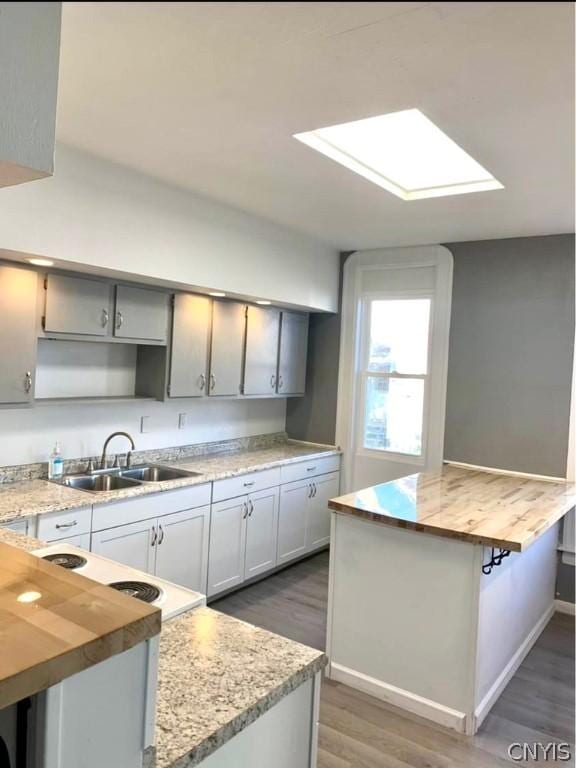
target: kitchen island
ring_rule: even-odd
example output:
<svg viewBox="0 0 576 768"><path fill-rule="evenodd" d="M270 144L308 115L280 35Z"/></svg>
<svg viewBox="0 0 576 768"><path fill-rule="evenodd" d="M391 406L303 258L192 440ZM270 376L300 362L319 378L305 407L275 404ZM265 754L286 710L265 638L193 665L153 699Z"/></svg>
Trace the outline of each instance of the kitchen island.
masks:
<svg viewBox="0 0 576 768"><path fill-rule="evenodd" d="M444 465L440 472L419 473L331 500L332 520L327 650L329 657L328 676L401 708L467 734L473 735L554 612L554 595L559 521L576 504L575 486Z"/></svg>

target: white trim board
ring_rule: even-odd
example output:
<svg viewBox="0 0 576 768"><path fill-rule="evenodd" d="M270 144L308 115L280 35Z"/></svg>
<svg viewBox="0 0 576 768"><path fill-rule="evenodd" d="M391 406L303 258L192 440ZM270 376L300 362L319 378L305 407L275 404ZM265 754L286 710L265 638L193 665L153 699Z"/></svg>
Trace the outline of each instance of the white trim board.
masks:
<svg viewBox="0 0 576 768"><path fill-rule="evenodd" d="M575 616L576 614L576 604L571 602L555 599L554 605L555 611L564 614Z"/></svg>
<svg viewBox="0 0 576 768"><path fill-rule="evenodd" d="M387 703L462 733L466 733L466 713L452 709L432 700L417 695L411 692L383 682L374 678L334 662L330 664L329 678L363 692Z"/></svg>
<svg viewBox="0 0 576 768"><path fill-rule="evenodd" d="M483 698L475 710L472 726L473 730L467 732L472 735L477 731L495 703L547 625L555 611L555 603L553 603L540 618L535 625Z"/></svg>

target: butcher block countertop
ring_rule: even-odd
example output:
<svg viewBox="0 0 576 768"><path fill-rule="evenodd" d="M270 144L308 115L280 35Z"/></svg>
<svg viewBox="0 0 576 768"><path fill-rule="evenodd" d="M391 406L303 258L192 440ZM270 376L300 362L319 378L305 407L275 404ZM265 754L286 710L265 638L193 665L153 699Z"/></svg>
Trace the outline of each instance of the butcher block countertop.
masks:
<svg viewBox="0 0 576 768"><path fill-rule="evenodd" d="M144 641L160 632L162 615L159 610L63 568L49 563L9 544L0 542L0 709L49 687L72 675L97 664Z"/></svg>
<svg viewBox="0 0 576 768"><path fill-rule="evenodd" d="M335 511L379 523L463 541L520 552L526 549L541 535L564 516L576 504L576 485L566 482L550 482L515 476L445 465L441 471L414 474L331 500L328 507Z"/></svg>

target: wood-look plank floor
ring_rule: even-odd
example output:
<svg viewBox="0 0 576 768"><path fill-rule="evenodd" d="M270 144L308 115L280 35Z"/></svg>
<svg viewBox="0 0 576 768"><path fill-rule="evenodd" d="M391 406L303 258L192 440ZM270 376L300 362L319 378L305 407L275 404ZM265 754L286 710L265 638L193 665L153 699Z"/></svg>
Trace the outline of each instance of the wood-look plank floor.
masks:
<svg viewBox="0 0 576 768"><path fill-rule="evenodd" d="M476 736L469 738L431 724L420 718L408 716L371 697L341 684L324 680L322 692L318 768L505 768L511 765L534 766L534 762L512 761L507 752L509 744L516 742L540 743L559 742L574 744L574 618L556 614L505 690ZM211 607L318 649L324 649L328 582L328 553L322 553L213 603ZM574 757L569 761L552 763L565 766L575 766Z"/></svg>

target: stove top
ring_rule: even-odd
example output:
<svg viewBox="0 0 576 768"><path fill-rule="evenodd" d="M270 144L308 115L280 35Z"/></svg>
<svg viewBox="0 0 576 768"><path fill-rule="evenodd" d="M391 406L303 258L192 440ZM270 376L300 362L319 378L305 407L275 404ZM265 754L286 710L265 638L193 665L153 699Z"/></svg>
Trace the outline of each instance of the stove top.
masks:
<svg viewBox="0 0 576 768"><path fill-rule="evenodd" d="M62 542L52 544L31 553L55 565L71 569L76 573L120 591L131 597L143 600L161 609L163 622L186 611L206 603L205 596L187 588L164 580L156 576L68 544Z"/></svg>
<svg viewBox="0 0 576 768"><path fill-rule="evenodd" d="M42 559L46 560L67 569L74 570L82 567L87 564L87 559L82 556L70 553L62 552L58 552L52 554L44 555Z"/></svg>
<svg viewBox="0 0 576 768"><path fill-rule="evenodd" d="M117 582L112 582L108 585L114 589L128 595L148 603L152 603L158 599L161 594L161 590L157 587L149 583L140 581L119 581Z"/></svg>

